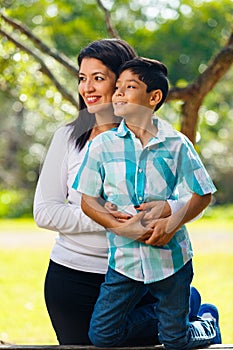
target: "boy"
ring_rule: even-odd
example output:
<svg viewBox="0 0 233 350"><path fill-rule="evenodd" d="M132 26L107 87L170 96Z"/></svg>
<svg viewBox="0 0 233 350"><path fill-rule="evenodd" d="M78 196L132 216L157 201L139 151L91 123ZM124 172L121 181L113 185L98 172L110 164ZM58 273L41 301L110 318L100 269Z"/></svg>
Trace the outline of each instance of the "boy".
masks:
<svg viewBox="0 0 233 350"><path fill-rule="evenodd" d="M168 93L167 68L161 63L154 60L138 58L126 63L121 67L116 85L116 91L113 97L114 115L125 117L119 127L103 133L92 141L82 167L73 186L82 193L82 209L91 218L106 228L109 245L109 268L94 310L90 326L89 336L94 345L102 347L122 346L123 342L143 329L149 318L158 318L158 330L160 340L168 350L179 349L188 349L221 341L218 321L198 319L194 322L188 323L190 285L193 277L191 244L184 224L198 215L209 203L215 188L202 163L191 144L185 136L175 130L167 123L157 118L153 118L153 112L160 108ZM175 196L177 186L186 186L191 194L191 198L185 206L168 218L150 221L148 213L142 212L137 214L135 208L140 209L141 203L159 200L166 200ZM102 204L103 199L117 205L118 209L135 215L125 223L109 214ZM155 309L131 311L148 289L158 301ZM210 307L205 313L211 313L218 319L217 309ZM148 332L156 331L148 328Z"/></svg>

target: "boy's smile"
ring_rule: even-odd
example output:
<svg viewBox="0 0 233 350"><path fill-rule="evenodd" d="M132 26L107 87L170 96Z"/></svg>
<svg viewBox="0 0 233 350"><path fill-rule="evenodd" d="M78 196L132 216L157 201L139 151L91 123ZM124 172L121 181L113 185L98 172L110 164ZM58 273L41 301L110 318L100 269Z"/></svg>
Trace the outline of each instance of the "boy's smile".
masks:
<svg viewBox="0 0 233 350"><path fill-rule="evenodd" d="M141 114L142 109L138 106L144 107L149 108L150 112L154 107L151 103L151 97L152 93L147 93L147 85L139 79L137 75L133 73L129 70L125 70L120 74L119 78L116 83L116 90L112 98L114 110L114 114L117 116L123 116L127 118L128 116L133 115L140 113Z"/></svg>

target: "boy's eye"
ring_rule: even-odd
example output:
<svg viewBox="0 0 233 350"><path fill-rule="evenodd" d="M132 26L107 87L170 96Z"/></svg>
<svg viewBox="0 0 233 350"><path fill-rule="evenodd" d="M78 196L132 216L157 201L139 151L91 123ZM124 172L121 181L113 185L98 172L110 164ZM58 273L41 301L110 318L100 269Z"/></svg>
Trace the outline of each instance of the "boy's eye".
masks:
<svg viewBox="0 0 233 350"><path fill-rule="evenodd" d="M132 85L128 85L128 88L133 89L137 88L136 87Z"/></svg>

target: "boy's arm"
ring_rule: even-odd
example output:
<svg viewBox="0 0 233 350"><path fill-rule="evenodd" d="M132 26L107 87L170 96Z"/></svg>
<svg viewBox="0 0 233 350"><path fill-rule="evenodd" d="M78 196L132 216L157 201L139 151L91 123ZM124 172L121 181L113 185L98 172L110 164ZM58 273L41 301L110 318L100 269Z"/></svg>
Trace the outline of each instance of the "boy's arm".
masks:
<svg viewBox="0 0 233 350"><path fill-rule="evenodd" d="M152 227L143 226L141 222L145 214L144 212L137 214L128 220L124 222L119 221L103 207L101 198L97 197L92 197L86 194L82 194L82 199L81 206L84 213L92 219L112 232L120 236L123 236L128 238L137 240L142 236L149 237L153 231Z"/></svg>
<svg viewBox="0 0 233 350"><path fill-rule="evenodd" d="M99 197L94 197L87 195L83 193L82 195L81 206L83 212L93 220L106 228L107 227L115 227L118 223L116 218L111 215L104 207L102 202L103 200Z"/></svg>
<svg viewBox="0 0 233 350"><path fill-rule="evenodd" d="M175 233L181 226L190 221L201 213L209 204L212 196L211 193L201 196L195 193L194 193L189 201L179 210L175 213L164 219L159 219L154 221L154 229L152 234L150 238L143 241L147 244L159 246L166 245L173 237ZM141 240L139 241L143 240L143 236Z"/></svg>

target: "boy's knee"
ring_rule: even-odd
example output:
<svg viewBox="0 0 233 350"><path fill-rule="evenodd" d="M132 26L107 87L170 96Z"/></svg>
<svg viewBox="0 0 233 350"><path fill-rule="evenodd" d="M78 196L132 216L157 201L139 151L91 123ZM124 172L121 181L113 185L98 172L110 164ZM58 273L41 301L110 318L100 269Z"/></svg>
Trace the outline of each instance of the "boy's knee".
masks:
<svg viewBox="0 0 233 350"><path fill-rule="evenodd" d="M119 341L113 338L110 334L108 335L104 335L99 332L94 331L96 330L90 329L88 334L91 341L94 346L99 347L105 348L112 347L119 345Z"/></svg>

